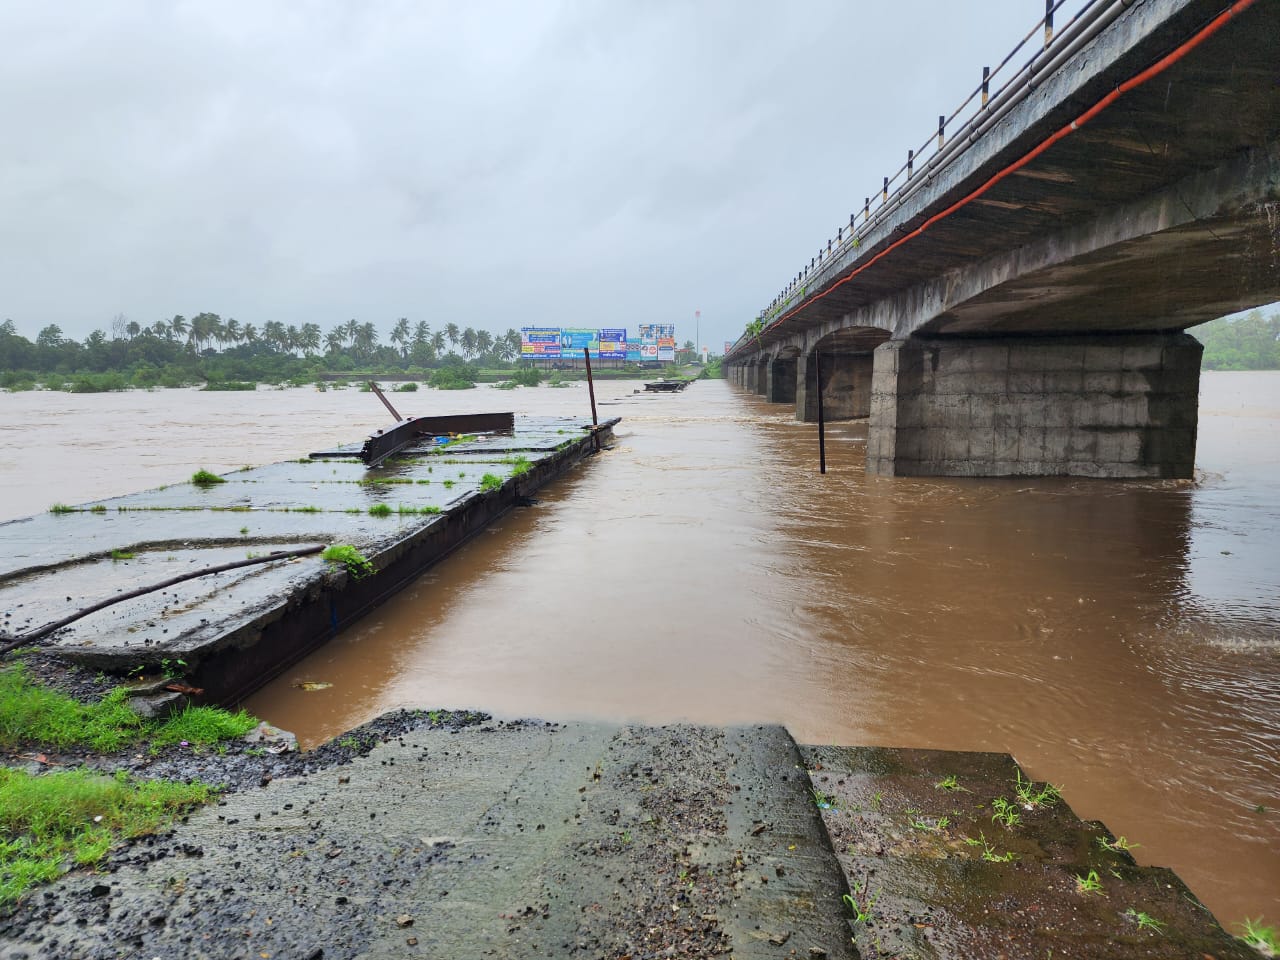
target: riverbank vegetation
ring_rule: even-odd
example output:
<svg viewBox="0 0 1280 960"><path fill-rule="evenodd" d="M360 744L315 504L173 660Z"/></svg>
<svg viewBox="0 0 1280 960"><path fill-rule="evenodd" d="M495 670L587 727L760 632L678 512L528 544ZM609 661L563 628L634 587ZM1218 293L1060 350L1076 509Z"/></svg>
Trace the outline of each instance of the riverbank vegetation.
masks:
<svg viewBox="0 0 1280 960"><path fill-rule="evenodd" d="M97 392L135 387L175 387L206 383L208 389L249 389L258 382L304 384L346 373L402 374L425 381L438 368L470 369L473 384L482 368L510 371L519 358L520 334L513 328L500 335L450 324L434 332L426 322L411 324L403 317L393 325L386 344L374 324L351 320L324 333L317 324L289 325L268 321L261 328L202 312L189 320L181 315L145 327L117 316L110 334L100 328L81 341L66 337L57 325L45 326L32 341L21 335L11 319L0 324L0 387L11 389L49 388L74 392Z"/></svg>
<svg viewBox="0 0 1280 960"><path fill-rule="evenodd" d="M205 390L254 390L259 382L322 388L371 379L419 380L439 389L466 389L482 381L535 387L549 372L520 359L520 333L513 328L500 335L451 323L434 332L425 321L396 320L384 344L376 326L351 320L323 333L318 324L286 325L272 321L258 327L202 312L189 320L181 315L145 326L118 316L112 322L110 335L100 328L81 341L66 337L58 325L45 326L32 341L19 333L12 319L0 323L0 390L45 389L84 393L144 388L204 385ZM599 366L592 371L600 379L652 377L658 370L637 364ZM586 378L584 371L563 360L562 379Z"/></svg>
<svg viewBox="0 0 1280 960"><path fill-rule="evenodd" d="M1243 316L1221 319L1193 328L1189 331L1204 344L1202 367L1207 370L1251 370L1280 369L1280 312L1265 318L1260 310L1253 310Z"/></svg>

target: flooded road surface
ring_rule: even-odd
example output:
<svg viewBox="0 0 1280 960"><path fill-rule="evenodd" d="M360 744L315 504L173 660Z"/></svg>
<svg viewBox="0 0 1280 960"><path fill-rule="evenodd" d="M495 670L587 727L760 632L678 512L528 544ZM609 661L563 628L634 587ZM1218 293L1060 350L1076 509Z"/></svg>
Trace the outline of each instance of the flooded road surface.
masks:
<svg viewBox="0 0 1280 960"><path fill-rule="evenodd" d="M863 470L865 424L835 424L828 431L829 474L818 476L815 429L792 420L792 412L717 381L697 383L680 396L631 398L632 384L604 384L602 415L621 415L617 445L542 492L538 504L509 514L385 606L254 696L247 707L314 743L397 706L475 707L497 714L706 722L779 721L803 741L1009 751L1035 776L1061 785L1071 806L1136 842L1139 861L1173 866L1226 924L1258 914L1280 919L1280 373L1203 375L1198 481L868 479ZM363 432L373 400L368 394L291 391L245 395L173 392L93 397L2 395L4 460L5 514L16 515L107 493L183 478L195 469L278 459ZM577 413L586 403L585 386L561 390L431 392L400 398L408 413L515 408L534 413ZM91 457L67 448L67 434L39 447L39 458L14 466L15 442L32 433L15 411L30 419L57 417L93 446ZM333 686L306 693L304 680Z"/></svg>

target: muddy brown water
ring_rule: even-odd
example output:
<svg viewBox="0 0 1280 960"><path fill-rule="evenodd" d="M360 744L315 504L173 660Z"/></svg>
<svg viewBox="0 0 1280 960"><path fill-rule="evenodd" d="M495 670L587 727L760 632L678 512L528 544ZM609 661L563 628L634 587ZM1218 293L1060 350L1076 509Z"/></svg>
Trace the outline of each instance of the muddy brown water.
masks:
<svg viewBox="0 0 1280 960"><path fill-rule="evenodd" d="M313 744L398 706L476 707L504 716L785 723L801 741L1009 751L1036 776L1061 785L1072 807L1135 842L1138 861L1173 866L1226 925L1248 916L1280 916L1280 373L1205 373L1196 482L879 479L863 474L865 423L833 424L828 433L829 474L818 476L815 430L774 405L719 382L702 382L675 396L633 397L631 383L601 384L602 414L623 416L615 446L542 492L538 504L509 514L385 606L256 694L246 706ZM354 391L260 390L256 395L175 391L88 396L0 394L0 516L8 517L186 478L195 468L222 469L294 456L381 425L375 398ZM539 414L580 413L587 403L585 386L561 389L404 394L393 397L410 414L510 409Z"/></svg>

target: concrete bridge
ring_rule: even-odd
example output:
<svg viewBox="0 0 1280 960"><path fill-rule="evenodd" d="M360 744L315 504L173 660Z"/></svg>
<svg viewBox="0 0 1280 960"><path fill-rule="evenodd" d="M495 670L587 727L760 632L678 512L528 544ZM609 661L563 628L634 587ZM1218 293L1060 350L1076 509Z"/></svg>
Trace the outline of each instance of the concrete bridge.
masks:
<svg viewBox="0 0 1280 960"><path fill-rule="evenodd" d="M928 160L918 151L900 173L901 186L868 199L760 315L725 358L730 381L778 403L794 403L799 420L818 419L818 383L827 420L869 417L867 472L880 475L1190 477L1194 463L1201 347L1186 328L1235 311L1280 300L1280 0L1095 0L957 131L948 134L943 117Z"/></svg>

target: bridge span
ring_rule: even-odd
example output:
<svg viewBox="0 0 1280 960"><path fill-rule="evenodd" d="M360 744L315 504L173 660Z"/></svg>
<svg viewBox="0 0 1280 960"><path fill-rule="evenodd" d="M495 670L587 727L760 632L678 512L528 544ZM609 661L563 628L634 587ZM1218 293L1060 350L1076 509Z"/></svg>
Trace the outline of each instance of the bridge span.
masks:
<svg viewBox="0 0 1280 960"><path fill-rule="evenodd" d="M972 117L951 133L942 117L930 157L916 150L898 175L902 185L867 198L746 331L725 357L730 381L779 403L794 403L799 420L818 418L818 383L826 419L868 418L867 472L880 475L1190 477L1194 466L1201 347L1185 329L1232 312L1280 300L1280 0L1095 0L1052 39L994 96L982 98Z"/></svg>

